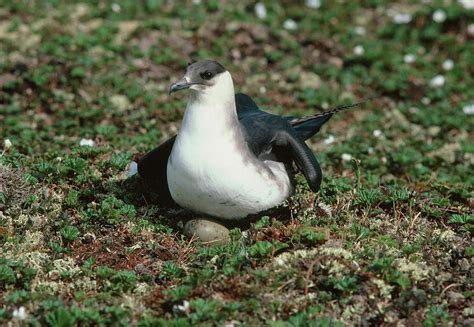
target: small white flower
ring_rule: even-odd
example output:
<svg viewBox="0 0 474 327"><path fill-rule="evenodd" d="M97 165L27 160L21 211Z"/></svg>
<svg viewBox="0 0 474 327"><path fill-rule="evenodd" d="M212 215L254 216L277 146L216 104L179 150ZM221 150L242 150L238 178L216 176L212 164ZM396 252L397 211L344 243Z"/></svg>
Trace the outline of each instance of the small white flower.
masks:
<svg viewBox="0 0 474 327"><path fill-rule="evenodd" d="M412 21L412 17L410 14L396 13L393 18L393 22L396 24L407 24Z"/></svg>
<svg viewBox="0 0 474 327"><path fill-rule="evenodd" d="M117 3L113 3L111 6L112 11L116 13L120 12L121 10L121 6Z"/></svg>
<svg viewBox="0 0 474 327"><path fill-rule="evenodd" d="M381 159L382 163L387 163L387 158L386 157L382 157Z"/></svg>
<svg viewBox="0 0 474 327"><path fill-rule="evenodd" d="M430 98L426 97L423 97L421 100L422 104L427 105L429 105L431 102Z"/></svg>
<svg viewBox="0 0 474 327"><path fill-rule="evenodd" d="M11 143L10 139L5 139L4 142L4 150L7 150L11 148L12 146L12 141Z"/></svg>
<svg viewBox="0 0 474 327"><path fill-rule="evenodd" d="M442 75L438 75L434 77L430 80L430 81L429 85L434 88L437 88L442 87L445 83L445 77Z"/></svg>
<svg viewBox="0 0 474 327"><path fill-rule="evenodd" d="M361 35L361 36L366 34L366 28L362 26L356 26L354 30L357 35Z"/></svg>
<svg viewBox="0 0 474 327"><path fill-rule="evenodd" d="M198 5L202 3L202 1L200 0L192 0L192 2L194 5Z"/></svg>
<svg viewBox="0 0 474 327"><path fill-rule="evenodd" d="M377 138L382 136L383 134L381 130L374 130L373 132L373 136Z"/></svg>
<svg viewBox="0 0 474 327"><path fill-rule="evenodd" d="M354 47L353 52L356 55L363 55L365 51L365 50L362 45L358 45Z"/></svg>
<svg viewBox="0 0 474 327"><path fill-rule="evenodd" d="M256 16L260 19L265 19L267 16L267 10L264 3L260 2L258 2L255 6L255 8L254 8Z"/></svg>
<svg viewBox="0 0 474 327"><path fill-rule="evenodd" d="M406 54L403 59L404 59L404 62L409 64L410 63L416 62L415 61L416 59L416 55L412 54Z"/></svg>
<svg viewBox="0 0 474 327"><path fill-rule="evenodd" d="M464 109L462 109L465 114L469 115L473 115L474 113L474 103L467 105L462 108Z"/></svg>
<svg viewBox="0 0 474 327"><path fill-rule="evenodd" d="M175 305L175 308L180 311L184 312L188 312L190 308L189 302L185 300L184 300L182 305Z"/></svg>
<svg viewBox="0 0 474 327"><path fill-rule="evenodd" d="M324 143L327 145L329 145L333 143L334 143L335 139L336 138L332 135L328 135L328 137L324 139Z"/></svg>
<svg viewBox="0 0 474 327"><path fill-rule="evenodd" d="M94 140L90 139L83 139L85 138L81 139L79 145L82 146L88 146L93 147L95 144Z"/></svg>
<svg viewBox="0 0 474 327"><path fill-rule="evenodd" d="M373 147L369 147L367 151L369 155L373 154L375 151Z"/></svg>
<svg viewBox="0 0 474 327"><path fill-rule="evenodd" d="M469 35L474 36L474 23L470 24L469 24L467 28L467 31Z"/></svg>
<svg viewBox="0 0 474 327"><path fill-rule="evenodd" d="M294 20L290 19L288 19L284 22L283 27L287 30L296 30L297 28L297 24Z"/></svg>
<svg viewBox="0 0 474 327"><path fill-rule="evenodd" d="M347 153L343 153L341 157L342 160L344 161L348 161L352 160L352 155Z"/></svg>
<svg viewBox="0 0 474 327"><path fill-rule="evenodd" d="M464 8L469 10L470 9L474 9L474 0L458 0L459 4L464 7Z"/></svg>
<svg viewBox="0 0 474 327"><path fill-rule="evenodd" d="M433 21L437 23L442 23L446 20L447 16L445 12L441 9L439 9L435 11L432 16Z"/></svg>
<svg viewBox="0 0 474 327"><path fill-rule="evenodd" d="M17 309L14 310L12 314L13 318L15 318L19 320L25 320L27 316L26 310L24 306L22 306Z"/></svg>
<svg viewBox="0 0 474 327"><path fill-rule="evenodd" d="M442 65L442 68L446 71L452 70L454 66L454 64L453 60L449 59L448 59L444 61Z"/></svg>
<svg viewBox="0 0 474 327"><path fill-rule="evenodd" d="M265 86L261 86L259 89L260 93L264 94L265 92L266 94L267 90Z"/></svg>
<svg viewBox="0 0 474 327"><path fill-rule="evenodd" d="M138 166L137 162L133 161L131 161L129 165L129 169L127 173L127 177L131 177L138 173Z"/></svg>
<svg viewBox="0 0 474 327"><path fill-rule="evenodd" d="M321 7L321 0L305 0L305 2L306 6L313 9L317 9Z"/></svg>

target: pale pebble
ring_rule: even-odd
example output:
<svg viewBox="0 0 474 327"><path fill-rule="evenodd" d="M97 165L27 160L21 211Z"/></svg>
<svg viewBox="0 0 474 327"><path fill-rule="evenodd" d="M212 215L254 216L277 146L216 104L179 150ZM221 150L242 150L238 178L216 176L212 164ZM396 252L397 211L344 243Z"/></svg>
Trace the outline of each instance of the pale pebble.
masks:
<svg viewBox="0 0 474 327"><path fill-rule="evenodd" d="M201 241L207 245L224 245L230 242L230 238L229 231L226 227L219 223L210 220L204 219L192 219L187 222L184 227L183 231L186 236L190 238L197 237Z"/></svg>

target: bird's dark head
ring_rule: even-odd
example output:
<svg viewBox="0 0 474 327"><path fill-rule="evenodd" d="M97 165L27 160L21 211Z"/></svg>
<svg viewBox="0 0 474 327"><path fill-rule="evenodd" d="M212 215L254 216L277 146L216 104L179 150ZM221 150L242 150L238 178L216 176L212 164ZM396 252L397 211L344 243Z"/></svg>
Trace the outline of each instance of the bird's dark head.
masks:
<svg viewBox="0 0 474 327"><path fill-rule="evenodd" d="M230 75L224 67L216 61L208 60L203 60L189 64L186 70L184 77L179 81L171 85L169 91L170 94L177 91L185 89L192 89L196 91L207 91L211 89L216 89L217 84L222 84L222 79L230 78Z"/></svg>

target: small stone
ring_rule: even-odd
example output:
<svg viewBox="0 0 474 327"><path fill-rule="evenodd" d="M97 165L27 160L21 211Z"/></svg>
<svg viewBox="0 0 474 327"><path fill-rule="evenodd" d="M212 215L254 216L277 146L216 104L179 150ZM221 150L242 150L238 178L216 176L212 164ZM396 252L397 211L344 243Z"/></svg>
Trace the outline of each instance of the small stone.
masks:
<svg viewBox="0 0 474 327"><path fill-rule="evenodd" d="M204 219L192 219L185 224L183 231L186 236L190 238L197 237L199 240L208 245L224 245L230 242L230 238L229 231L226 227L216 222L210 220Z"/></svg>

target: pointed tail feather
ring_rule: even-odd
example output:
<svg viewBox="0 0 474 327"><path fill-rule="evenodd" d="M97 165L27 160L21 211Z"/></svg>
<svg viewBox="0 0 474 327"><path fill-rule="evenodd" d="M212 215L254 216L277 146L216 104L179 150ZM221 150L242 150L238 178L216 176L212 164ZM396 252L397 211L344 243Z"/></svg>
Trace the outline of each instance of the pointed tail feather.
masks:
<svg viewBox="0 0 474 327"><path fill-rule="evenodd" d="M331 118L333 114L342 111L361 105L371 100L372 99L368 99L361 102L356 103L347 105L342 105L327 111L313 115L301 117L302 118L293 118L289 119L290 124L294 127L300 139L306 140L316 134L327 121Z"/></svg>
<svg viewBox="0 0 474 327"><path fill-rule="evenodd" d="M297 125L301 123L321 117L328 116L332 116L333 114L338 112L347 110L354 107L359 106L373 99L371 98L357 103L346 105L341 105L327 111L313 115L305 116L298 118L293 118L289 121L293 126Z"/></svg>

